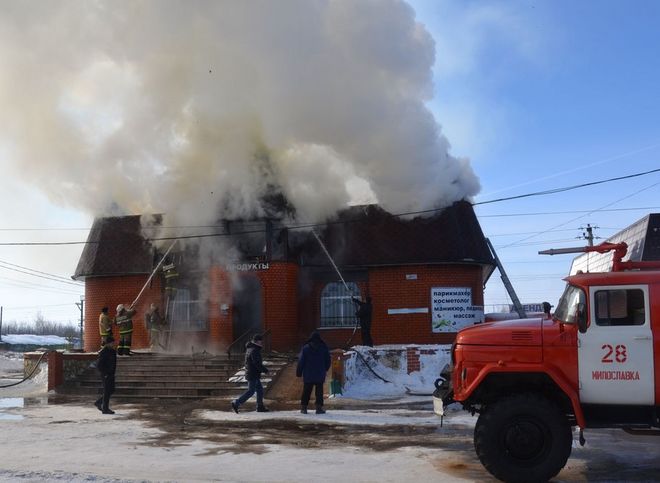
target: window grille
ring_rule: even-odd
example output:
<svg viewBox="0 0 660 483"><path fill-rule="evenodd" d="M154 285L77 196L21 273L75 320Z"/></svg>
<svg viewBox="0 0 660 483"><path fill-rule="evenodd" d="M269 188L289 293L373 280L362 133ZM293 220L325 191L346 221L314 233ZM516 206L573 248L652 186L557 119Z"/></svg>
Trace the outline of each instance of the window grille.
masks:
<svg viewBox="0 0 660 483"><path fill-rule="evenodd" d="M356 322L355 313L357 308L352 299L352 295L360 300L360 290L356 283L352 282L347 282L348 291L342 282L334 282L326 284L321 293L321 312L320 327L354 327Z"/></svg>
<svg viewBox="0 0 660 483"><path fill-rule="evenodd" d="M172 331L192 331L207 330L207 323L203 302L198 300L190 300L190 291L187 289L178 289L175 298L170 300L168 310L168 322Z"/></svg>

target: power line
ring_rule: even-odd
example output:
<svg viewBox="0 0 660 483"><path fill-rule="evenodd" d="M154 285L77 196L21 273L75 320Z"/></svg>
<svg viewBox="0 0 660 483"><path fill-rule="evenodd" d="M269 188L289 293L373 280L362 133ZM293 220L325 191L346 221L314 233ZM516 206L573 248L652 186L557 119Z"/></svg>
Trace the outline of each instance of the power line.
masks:
<svg viewBox="0 0 660 483"><path fill-rule="evenodd" d="M41 271L27 267L0 260L0 266L5 265L22 269L39 274L58 279L63 282L70 283L78 284L81 282L75 282L70 279L69 278L46 272ZM11 268L5 267L1 267L9 269Z"/></svg>
<svg viewBox="0 0 660 483"><path fill-rule="evenodd" d="M652 145L647 146L613 156L583 165L567 170L559 172L554 172L551 174L512 186L494 191L493 193L496 193L506 191L542 181L559 177L565 177L565 175L578 171L589 168L633 155L660 147L660 142Z"/></svg>
<svg viewBox="0 0 660 483"><path fill-rule="evenodd" d="M75 286L80 287L82 282L69 281L56 278L49 276L39 275L37 271L37 273L32 273L28 271L4 266L0 264L0 268L36 277L56 282ZM0 262L1 263L5 262Z"/></svg>
<svg viewBox="0 0 660 483"><path fill-rule="evenodd" d="M556 211L542 212L513 213L507 214L478 215L479 218L502 217L510 217L533 216L553 215L562 214L594 213L594 211L603 212L639 211L655 210L660 209L660 206L651 206L649 207L637 207L631 208L609 209L585 210Z"/></svg>
<svg viewBox="0 0 660 483"><path fill-rule="evenodd" d="M550 194L555 194L582 188L626 179L630 179L658 172L660 172L660 168L619 177L610 178L603 180L586 183L560 188L535 192L519 195L474 203L473 206L525 198Z"/></svg>
<svg viewBox="0 0 660 483"><path fill-rule="evenodd" d="M599 211L599 209L594 209L586 214L571 219L566 222L553 226L549 228L545 231L541 233L529 236L505 246L500 248L507 248L517 244L535 237L539 235L566 225L595 212ZM636 190L635 192L613 201L602 206L600 209L606 208L619 202L637 195L640 193L659 185L660 185L660 182L656 182L644 188ZM656 169L658 170L653 171L660 171L660 169Z"/></svg>
<svg viewBox="0 0 660 483"><path fill-rule="evenodd" d="M45 286L46 285L33 284L29 282L6 278L7 277L2 277L1 280L6 280L9 282L3 282L3 285L8 286L20 288L28 290L34 290L43 292L63 294L77 295L81 295L81 292L75 292L71 290L61 290L55 287ZM84 289L81 285L81 290Z"/></svg>
<svg viewBox="0 0 660 483"><path fill-rule="evenodd" d="M472 206L477 206L518 199L559 193L577 189L626 179L630 179L659 172L660 168L653 170L591 182L559 188L529 193L520 195L473 203ZM232 233L220 233L198 234L151 238L150 241L168 241L184 239L215 237L227 237L231 236L264 233L264 229L258 229ZM290 230L301 229L309 229L336 224L354 223L363 221L363 219L355 219L330 222L324 222L293 224L288 224L281 226ZM72 245L94 243L99 242L79 241L71 241L69 242L2 242L0 246L38 246L61 245ZM397 217L419 215L441 211L446 208L432 208L434 209L421 210L392 214L390 216ZM613 204L612 203L599 209L588 211L575 211L575 213L593 213ZM507 216L523 216L521 214ZM497 215L481 215L484 217ZM208 228L215 228L211 224ZM549 213L535 213L538 214L551 214ZM564 226L565 223L557 226ZM250 222L241 222L245 224Z"/></svg>

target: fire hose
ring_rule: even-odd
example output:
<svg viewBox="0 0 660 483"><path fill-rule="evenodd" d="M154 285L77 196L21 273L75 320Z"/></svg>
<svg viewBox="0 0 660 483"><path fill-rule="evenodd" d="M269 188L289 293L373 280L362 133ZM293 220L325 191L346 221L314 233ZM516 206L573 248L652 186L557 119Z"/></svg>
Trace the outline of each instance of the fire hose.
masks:
<svg viewBox="0 0 660 483"><path fill-rule="evenodd" d="M369 370L374 375L381 380L386 383L390 383L392 382L385 379L377 373L375 371L369 364L362 354L358 351L355 351L358 357L365 365Z"/></svg>
<svg viewBox="0 0 660 483"><path fill-rule="evenodd" d="M147 287L151 281L157 271L163 263L167 256L174 246L178 240L175 240L166 251L161 259L152 272L135 299L129 307L129 308L133 308L137 303L144 291Z"/></svg>
<svg viewBox="0 0 660 483"><path fill-rule="evenodd" d="M342 275L330 254L318 235L314 230L311 230L314 236L332 265L338 275L346 290L351 296L353 298L352 292L347 285ZM359 351L355 351L358 357L364 364L369 370L372 373L378 378L386 383L391 383L388 381L381 376L371 367L367 361ZM359 319L356 318L356 321L353 332L347 341L346 346L350 346L350 343L355 335L359 324Z"/></svg>
<svg viewBox="0 0 660 483"><path fill-rule="evenodd" d="M44 351L32 369L32 370L29 375L25 377L20 381L8 385L0 386L0 389L15 386L26 381L26 380L30 379L35 372L42 360L48 353L52 352L56 352L55 350L51 349Z"/></svg>
<svg viewBox="0 0 660 483"><path fill-rule="evenodd" d="M353 296L352 292L347 285L342 275L330 254L325 246L316 232L312 229L312 233L318 242L327 257L338 275L345 288L347 292ZM346 346L350 346L350 343L355 335L358 327L358 320L356 317L356 322L353 331L346 344Z"/></svg>

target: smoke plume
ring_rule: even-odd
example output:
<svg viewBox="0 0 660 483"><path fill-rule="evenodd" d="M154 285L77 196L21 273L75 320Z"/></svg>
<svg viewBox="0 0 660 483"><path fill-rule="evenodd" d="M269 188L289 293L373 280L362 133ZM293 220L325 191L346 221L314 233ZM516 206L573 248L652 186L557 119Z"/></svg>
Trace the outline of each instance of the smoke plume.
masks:
<svg viewBox="0 0 660 483"><path fill-rule="evenodd" d="M435 56L434 42L409 5L399 0L174 1L52 1L36 2L9 1L0 3L0 153L16 171L46 192L54 202L98 215L148 213L165 213L178 223L192 224L264 214L263 197L276 186L296 210L298 219L319 221L351 203L377 202L391 212L440 207L477 193L480 185L467 160L448 155L450 146L425 103L432 94L432 67Z"/></svg>

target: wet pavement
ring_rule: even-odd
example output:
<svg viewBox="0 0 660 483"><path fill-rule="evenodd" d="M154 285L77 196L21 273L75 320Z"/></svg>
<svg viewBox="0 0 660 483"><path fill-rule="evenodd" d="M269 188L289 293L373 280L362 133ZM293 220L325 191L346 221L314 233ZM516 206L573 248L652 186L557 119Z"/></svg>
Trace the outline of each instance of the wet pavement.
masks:
<svg viewBox="0 0 660 483"><path fill-rule="evenodd" d="M357 452L368 458L372 455L396 455L408 448L415 448L437 472L436 477L442 480L443 476L470 481L494 481L481 465L474 452L472 436L475 419L462 411L456 411L446 416L443 427L432 413L432 403L423 398L415 400L364 401L336 398L326 402L327 415L300 415L296 401L269 401L271 413L254 413L254 405L248 402L237 416L229 409L229 400L166 401L156 400L140 403L112 401L117 414L106 420L121 425L136 420L151 429L133 443L136 447L159 448L171 451L188 446L204 448L194 457L223 455L227 454L252 456L270 453L279 448L299 449L309 451L332 449ZM589 430L584 433L588 441L585 447L575 446L567 465L555 481L562 482L584 481L605 482L634 481L660 482L660 440L656 437L633 436L619 430ZM38 398L0 398L0 424L4 421L24 424L23 413L37 406L61 406L66 417L48 422L49 427L79 424L77 414L90 408L92 401L78 397L52 395ZM101 416L94 408L92 414Z"/></svg>

